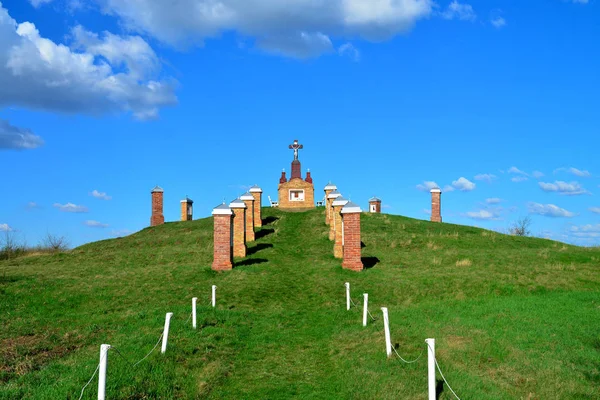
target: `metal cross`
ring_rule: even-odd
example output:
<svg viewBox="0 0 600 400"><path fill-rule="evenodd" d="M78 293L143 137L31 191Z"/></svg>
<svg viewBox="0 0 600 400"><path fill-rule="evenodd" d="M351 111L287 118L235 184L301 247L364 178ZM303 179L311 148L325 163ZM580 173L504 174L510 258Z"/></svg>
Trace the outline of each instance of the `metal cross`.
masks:
<svg viewBox="0 0 600 400"><path fill-rule="evenodd" d="M298 160L298 151L299 149L303 149L303 145L299 144L298 141L299 140L294 140L294 143L290 145L289 144L289 149L293 149L294 151L294 160Z"/></svg>

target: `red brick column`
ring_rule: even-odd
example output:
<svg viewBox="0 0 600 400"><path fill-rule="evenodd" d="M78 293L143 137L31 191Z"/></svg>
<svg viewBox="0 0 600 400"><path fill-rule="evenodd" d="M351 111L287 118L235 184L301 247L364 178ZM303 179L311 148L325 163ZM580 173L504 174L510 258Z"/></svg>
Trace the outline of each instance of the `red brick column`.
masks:
<svg viewBox="0 0 600 400"><path fill-rule="evenodd" d="M337 189L335 185L330 182L325 186L324 190L325 194L325 221L328 226L330 223L329 219L331 203L332 201L328 197L331 192Z"/></svg>
<svg viewBox="0 0 600 400"><path fill-rule="evenodd" d="M262 189L256 185L250 188L250 192L253 196L255 201L254 202L254 227L262 227L262 209L261 211L262 203Z"/></svg>
<svg viewBox="0 0 600 400"><path fill-rule="evenodd" d="M212 269L219 271L232 269L232 218L233 214L230 208L225 203L213 209L212 215L214 216L214 254L213 258Z"/></svg>
<svg viewBox="0 0 600 400"><path fill-rule="evenodd" d="M374 213L381 213L381 201L379 198L375 197L369 199L369 212Z"/></svg>
<svg viewBox="0 0 600 400"><path fill-rule="evenodd" d="M240 195L240 200L242 200L246 206L245 218L245 222L246 242L251 242L255 240L254 223L254 201L255 203L254 196L249 192L248 192L241 196Z"/></svg>
<svg viewBox="0 0 600 400"><path fill-rule="evenodd" d="M193 201L190 199L186 197L185 199L181 200L181 221L191 221L193 216L193 211L192 209L193 205Z"/></svg>
<svg viewBox="0 0 600 400"><path fill-rule="evenodd" d="M431 222L442 222L441 211L441 191L439 188L431 189Z"/></svg>
<svg viewBox="0 0 600 400"><path fill-rule="evenodd" d="M246 204L238 198L231 202L229 206L233 213L233 257L246 257L246 233L245 229L246 221Z"/></svg>
<svg viewBox="0 0 600 400"><path fill-rule="evenodd" d="M342 208L341 212L343 223L343 255L342 268L358 271L360 271L364 268L361 260L361 232L360 223L361 211L360 207L353 203L349 202Z"/></svg>
<svg viewBox="0 0 600 400"><path fill-rule="evenodd" d="M349 201L340 196L332 202L333 212L333 221L331 225L334 229L334 258L343 258L343 249L342 240L343 236L342 229L342 217L340 212L343 206Z"/></svg>
<svg viewBox="0 0 600 400"><path fill-rule="evenodd" d="M335 199L341 196L340 192L336 189L331 192L327 195L327 199L329 206L327 211L326 222L329 226L332 222L333 210L332 204Z"/></svg>
<svg viewBox="0 0 600 400"><path fill-rule="evenodd" d="M152 200L152 211L150 223L151 226L155 226L159 225L164 224L163 205L163 198L164 190L157 185L151 192Z"/></svg>

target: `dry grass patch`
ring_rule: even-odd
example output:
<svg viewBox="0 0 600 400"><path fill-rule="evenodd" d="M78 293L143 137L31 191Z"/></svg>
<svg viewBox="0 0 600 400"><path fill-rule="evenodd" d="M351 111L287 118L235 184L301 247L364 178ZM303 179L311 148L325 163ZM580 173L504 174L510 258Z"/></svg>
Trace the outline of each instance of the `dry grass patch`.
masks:
<svg viewBox="0 0 600 400"><path fill-rule="evenodd" d="M472 265L472 261L469 259L463 259L461 260L457 260L456 262L456 266L459 267L468 267Z"/></svg>

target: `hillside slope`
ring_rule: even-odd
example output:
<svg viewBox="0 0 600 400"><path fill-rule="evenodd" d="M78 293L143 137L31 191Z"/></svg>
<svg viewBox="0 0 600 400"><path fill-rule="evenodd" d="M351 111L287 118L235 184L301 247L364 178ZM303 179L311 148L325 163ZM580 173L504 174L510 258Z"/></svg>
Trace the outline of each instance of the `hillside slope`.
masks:
<svg viewBox="0 0 600 400"><path fill-rule="evenodd" d="M0 265L0 399L76 398L96 367L100 343L110 343L122 353L110 352L107 389L108 398L147 398L284 399L294 397L316 399L426 399L426 357L410 365L386 358L380 307L389 307L393 343L404 358L415 358L424 351L424 338L435 337L439 364L453 389L464 399L501 399L600 398L600 250L569 246L543 239L513 237L470 227L432 223L398 216L363 214L362 219L365 262L372 268L359 273L342 270L340 261L333 258L322 209L301 213L285 213L275 209L264 209L265 225L249 248L249 256L227 274L210 271L212 255L212 218L148 228L128 237L87 244L66 254L16 259ZM370 309L377 320L362 328L360 310L345 311L344 282L350 281L354 300L359 305L364 291L369 293ZM166 311L174 312L167 354L154 353L136 367L129 364L143 358L159 339ZM199 297L199 329L195 332L187 321L193 296ZM217 309L208 308L211 284L217 285ZM95 398L96 380L85 391L84 398ZM446 387L439 398L452 398Z"/></svg>

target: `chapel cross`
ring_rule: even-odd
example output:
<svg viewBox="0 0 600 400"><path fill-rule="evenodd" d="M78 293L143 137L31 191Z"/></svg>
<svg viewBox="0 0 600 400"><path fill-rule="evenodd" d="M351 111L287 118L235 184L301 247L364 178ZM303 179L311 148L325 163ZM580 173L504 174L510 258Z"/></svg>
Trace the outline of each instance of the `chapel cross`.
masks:
<svg viewBox="0 0 600 400"><path fill-rule="evenodd" d="M294 160L298 160L298 151L299 149L303 149L303 145L299 144L298 141L299 140L294 140L294 143L290 145L289 144L289 149L293 149L294 151Z"/></svg>

